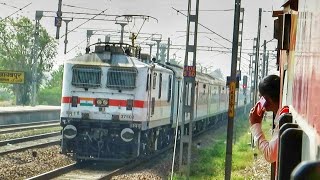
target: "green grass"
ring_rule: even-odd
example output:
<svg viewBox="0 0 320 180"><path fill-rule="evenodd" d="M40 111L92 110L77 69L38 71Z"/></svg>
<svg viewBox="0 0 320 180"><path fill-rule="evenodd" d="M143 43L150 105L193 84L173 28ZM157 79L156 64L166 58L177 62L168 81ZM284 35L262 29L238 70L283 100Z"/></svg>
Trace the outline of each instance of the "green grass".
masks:
<svg viewBox="0 0 320 180"><path fill-rule="evenodd" d="M55 127L52 127L37 129L23 131L19 132L3 134L0 134L0 141L11 139L19 138L24 137L35 135L47 133L60 131L61 129L61 127L59 126Z"/></svg>
<svg viewBox="0 0 320 180"><path fill-rule="evenodd" d="M226 138L226 127L217 130L214 137L215 139L212 145L200 150L194 149L192 156L198 157L192 163L190 169L190 179L199 180L217 180L224 179L225 164ZM254 160L253 154L258 152L257 148L252 149L250 145L251 134L249 132L249 124L247 118L243 118L240 120L235 120L235 128L236 142L233 146L232 163L232 180L241 180L249 178L243 173L244 169L252 164ZM263 123L263 129L267 137L270 137L270 121L264 122ZM182 176L176 175L174 179L178 180L187 179Z"/></svg>

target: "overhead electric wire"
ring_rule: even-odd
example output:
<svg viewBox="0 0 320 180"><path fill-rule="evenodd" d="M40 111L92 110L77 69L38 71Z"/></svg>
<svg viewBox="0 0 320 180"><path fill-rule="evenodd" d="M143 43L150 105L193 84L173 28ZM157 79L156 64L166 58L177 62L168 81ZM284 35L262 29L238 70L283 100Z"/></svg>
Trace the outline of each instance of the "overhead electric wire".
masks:
<svg viewBox="0 0 320 180"><path fill-rule="evenodd" d="M111 19L107 19L103 18L105 19L99 18L94 18L96 19L89 18L79 17L75 17L63 16L62 18L68 19L72 19L85 20L90 20L88 21L92 20L93 22L93 20L98 21L116 21L118 20ZM45 15L47 16L42 16L45 17L57 17L55 16L51 16Z"/></svg>
<svg viewBox="0 0 320 180"><path fill-rule="evenodd" d="M209 31L223 39L231 43L233 42L229 40L221 35L217 33L205 26L198 22L198 24ZM185 16L186 17L188 16L177 9L173 7L171 8L173 9L179 13Z"/></svg>
<svg viewBox="0 0 320 180"><path fill-rule="evenodd" d="M10 17L18 12L23 10L25 8L32 4L33 3L30 3L26 5L21 8L20 8L16 11L11 14L3 19L0 20L3 21Z"/></svg>
<svg viewBox="0 0 320 180"><path fill-rule="evenodd" d="M224 48L227 49L231 50L232 49L225 46L210 38L206 36L205 37L219 45Z"/></svg>
<svg viewBox="0 0 320 180"><path fill-rule="evenodd" d="M87 10L99 11L103 11L102 10L94 9L82 7L72 5L64 4L63 5L63 6L75 8Z"/></svg>
<svg viewBox="0 0 320 180"><path fill-rule="evenodd" d="M67 54L74 49L78 47L80 47L78 46L87 40L87 38L86 38L72 48L68 51L65 53Z"/></svg>
<svg viewBox="0 0 320 180"><path fill-rule="evenodd" d="M213 34L215 33L207 32L196 32L199 34ZM175 32L182 33L186 33L188 31L177 31ZM192 32L190 32L190 34L195 34Z"/></svg>
<svg viewBox="0 0 320 180"><path fill-rule="evenodd" d="M214 34L227 41L231 43L232 43L232 42L219 34L208 28L200 23L197 23L201 26L208 30ZM232 49L225 46L210 38L206 36L208 39L214 42L223 47L224 47L224 48L229 50L230 51L224 53L228 54L226 53L231 53L232 51L230 50ZM179 13L187 17L187 15L186 15L180 11L176 9L173 6L172 9L173 9ZM242 56L241 58L245 59L246 60L250 61L249 59ZM222 53L223 53L223 51L219 51ZM245 53L244 51L243 53Z"/></svg>
<svg viewBox="0 0 320 180"><path fill-rule="evenodd" d="M98 13L100 14L94 13L90 13L78 12L74 12L64 11L63 14L70 14L75 15L73 14L78 15L95 15L102 16L111 17L109 16L114 17L118 17L119 15L112 14L108 14ZM44 11L42 12L56 13L56 11L50 11L46 10L48 11Z"/></svg>
<svg viewBox="0 0 320 180"><path fill-rule="evenodd" d="M151 38L152 38L153 34L141 42L140 43L136 43L140 45Z"/></svg>
<svg viewBox="0 0 320 180"><path fill-rule="evenodd" d="M6 4L8 3L0 2L0 4L4 5L5 6L12 7L10 8L20 9L20 8L12 5Z"/></svg>
<svg viewBox="0 0 320 180"><path fill-rule="evenodd" d="M215 10L200 10L198 11L205 12L225 12L234 11L234 9L223 9L219 10L217 9ZM179 10L182 11L189 11L187 10Z"/></svg>
<svg viewBox="0 0 320 180"><path fill-rule="evenodd" d="M273 41L274 40L276 39L274 38L268 41L266 41L266 44L268 44L268 43ZM264 46L264 42L261 46L262 48Z"/></svg>
<svg viewBox="0 0 320 180"><path fill-rule="evenodd" d="M72 48L68 51L67 51L66 55L67 54L74 49L78 47L84 42L88 39L86 38ZM92 36L93 35L97 35L96 32L93 32ZM112 34L111 33L111 35L112 35Z"/></svg>
<svg viewBox="0 0 320 180"><path fill-rule="evenodd" d="M83 25L96 17L101 14L105 12L108 8L102 11L98 14L94 16L86 21L77 26L71 30L67 32L66 33L65 35L61 36L61 38L73 31Z"/></svg>

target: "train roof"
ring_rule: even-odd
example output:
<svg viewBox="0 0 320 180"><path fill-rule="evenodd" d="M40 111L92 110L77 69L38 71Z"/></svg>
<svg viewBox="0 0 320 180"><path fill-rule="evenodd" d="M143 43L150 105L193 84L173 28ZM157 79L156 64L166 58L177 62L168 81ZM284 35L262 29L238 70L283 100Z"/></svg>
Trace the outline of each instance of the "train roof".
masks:
<svg viewBox="0 0 320 180"><path fill-rule="evenodd" d="M68 60L64 63L74 64L93 65L105 66L109 66L134 67L148 67L148 65L138 60L137 58L128 56L124 54L111 54L107 52L100 53L92 52L94 53L85 54Z"/></svg>
<svg viewBox="0 0 320 180"><path fill-rule="evenodd" d="M198 72L197 73L196 79L201 80L199 79L204 80L210 81L210 82L215 84L217 83L223 85L221 84L225 84L225 80L221 79L222 78L215 77L209 74ZM182 79L182 77L183 67L175 64L172 64L168 62L164 63L166 64L161 64L164 66L168 66L170 67L178 73L179 71L179 73Z"/></svg>
<svg viewBox="0 0 320 180"><path fill-rule="evenodd" d="M108 43L102 42L104 43L97 43L93 44L95 48L94 52L89 53L90 49L88 46L86 50L87 53L83 55L78 56L74 58L67 60L66 63L74 64L95 65L104 66L108 66L135 67L146 67L150 66L140 61L136 58L130 56L130 49L129 45L120 43Z"/></svg>

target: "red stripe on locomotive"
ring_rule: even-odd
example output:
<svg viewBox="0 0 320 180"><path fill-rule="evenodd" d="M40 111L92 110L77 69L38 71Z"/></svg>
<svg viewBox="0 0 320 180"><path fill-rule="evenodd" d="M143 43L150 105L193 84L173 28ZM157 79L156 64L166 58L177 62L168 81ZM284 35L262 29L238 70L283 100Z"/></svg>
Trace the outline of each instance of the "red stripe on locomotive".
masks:
<svg viewBox="0 0 320 180"><path fill-rule="evenodd" d="M109 99L109 106L117 106L126 107L127 105L127 100L121 100L113 99ZM144 108L145 102L140 100L134 100L133 103L133 107L138 108ZM71 103L71 97L62 97L62 101L60 102L65 103ZM96 99L97 98L92 98L93 100L94 105L95 105ZM80 100L83 98L79 97L81 98L78 98L78 104L80 104Z"/></svg>

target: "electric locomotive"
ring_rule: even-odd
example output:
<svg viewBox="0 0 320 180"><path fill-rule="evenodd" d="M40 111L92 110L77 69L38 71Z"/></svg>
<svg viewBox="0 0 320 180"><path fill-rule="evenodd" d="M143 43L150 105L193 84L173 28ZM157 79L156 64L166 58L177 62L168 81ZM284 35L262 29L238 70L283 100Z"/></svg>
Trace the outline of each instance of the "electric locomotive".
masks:
<svg viewBox="0 0 320 180"><path fill-rule="evenodd" d="M62 153L73 155L77 160L128 160L148 155L167 146L173 142L174 134L174 128L181 120L181 114L183 71L181 67L167 63L150 62L146 63L135 57L130 56L130 46L122 43L94 43L95 50L69 60L65 62L64 68L61 113L62 139ZM206 74L197 73L196 79L195 122L194 131L200 131L215 123L218 117L227 112L228 98L226 85L224 81ZM191 97L191 91L187 91L187 96ZM190 117L186 117L187 124ZM239 97L244 96L240 93Z"/></svg>

